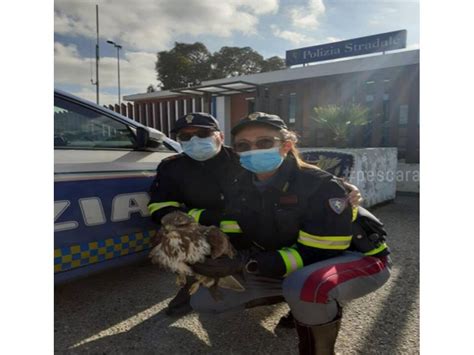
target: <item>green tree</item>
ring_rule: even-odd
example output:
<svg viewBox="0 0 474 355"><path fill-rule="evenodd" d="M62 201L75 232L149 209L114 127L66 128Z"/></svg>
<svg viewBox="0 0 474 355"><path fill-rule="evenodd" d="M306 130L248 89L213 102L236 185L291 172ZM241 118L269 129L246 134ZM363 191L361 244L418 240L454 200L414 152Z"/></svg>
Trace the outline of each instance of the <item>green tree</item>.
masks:
<svg viewBox="0 0 474 355"><path fill-rule="evenodd" d="M230 47L224 46L219 51L214 53L211 60L212 70L212 77L216 79L221 78L231 77L261 72L263 66L264 60L260 54L249 47Z"/></svg>
<svg viewBox="0 0 474 355"><path fill-rule="evenodd" d="M210 62L211 55L204 44L197 42L190 44L175 42L175 46L171 50L158 52L155 68L157 72L157 78L162 84L162 89L165 90L197 85L198 85L204 80L209 80L211 71Z"/></svg>
<svg viewBox="0 0 474 355"><path fill-rule="evenodd" d="M332 135L332 139L336 147L346 147L349 139L349 133L353 127L366 125L371 122L368 116L369 109L358 104L351 104L339 106L340 105L330 105L319 107L313 107L314 115L313 119L321 126L327 129Z"/></svg>
<svg viewBox="0 0 474 355"><path fill-rule="evenodd" d="M148 93L155 92L156 92L156 90L154 86L152 85L154 84L150 84L147 88L146 92Z"/></svg>
<svg viewBox="0 0 474 355"><path fill-rule="evenodd" d="M285 60L277 56L274 56L269 58L264 61L262 67L261 72L266 72L271 71L284 69L286 68L286 64Z"/></svg>
<svg viewBox="0 0 474 355"><path fill-rule="evenodd" d="M159 84L163 90L173 89L198 85L204 80L217 79L237 76L262 72L277 70L285 68L285 61L276 55L265 60L258 52L249 47L230 47L224 46L218 51L211 55L205 45L199 42L192 44L175 42L175 46L171 50L158 52L155 67Z"/></svg>

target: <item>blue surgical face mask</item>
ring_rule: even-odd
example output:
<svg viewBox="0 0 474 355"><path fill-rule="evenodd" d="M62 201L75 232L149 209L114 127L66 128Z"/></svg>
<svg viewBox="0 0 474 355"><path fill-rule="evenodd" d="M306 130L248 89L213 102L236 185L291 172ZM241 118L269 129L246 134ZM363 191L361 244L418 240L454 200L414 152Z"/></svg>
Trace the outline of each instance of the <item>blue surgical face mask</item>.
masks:
<svg viewBox="0 0 474 355"><path fill-rule="evenodd" d="M180 143L183 149L184 153L194 160L200 161L204 161L209 159L213 157L218 154L220 148L217 144L213 136L208 137L204 138L200 138L194 135L189 141L181 141Z"/></svg>
<svg viewBox="0 0 474 355"><path fill-rule="evenodd" d="M253 150L239 153L240 159L240 164L246 169L252 172L257 173L264 173L276 170L282 163L284 159L280 154L278 146L273 148Z"/></svg>

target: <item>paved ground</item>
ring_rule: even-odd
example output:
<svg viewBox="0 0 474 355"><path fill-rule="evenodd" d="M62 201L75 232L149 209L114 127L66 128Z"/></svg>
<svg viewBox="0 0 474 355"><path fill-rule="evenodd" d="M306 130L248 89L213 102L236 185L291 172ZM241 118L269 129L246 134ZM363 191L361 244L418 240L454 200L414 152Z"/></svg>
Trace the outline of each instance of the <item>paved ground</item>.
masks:
<svg viewBox="0 0 474 355"><path fill-rule="evenodd" d="M297 338L294 330L275 329L276 322L288 310L286 305L267 306L248 310L238 314L226 314L215 317L192 314L180 319L169 318L164 313L164 309L177 290L173 276L151 265L127 267L55 288L55 353L128 354L297 354ZM419 201L418 197L400 196L392 203L375 209L375 213L384 221L389 232L394 266L391 280L380 290L361 299L353 301L346 308L336 351L340 354L419 354Z"/></svg>

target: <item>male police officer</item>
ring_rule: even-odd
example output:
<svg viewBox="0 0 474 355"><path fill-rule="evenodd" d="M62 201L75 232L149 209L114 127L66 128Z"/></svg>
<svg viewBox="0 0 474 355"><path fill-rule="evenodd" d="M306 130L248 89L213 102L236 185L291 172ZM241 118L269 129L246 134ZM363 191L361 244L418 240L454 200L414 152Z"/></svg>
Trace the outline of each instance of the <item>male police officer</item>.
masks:
<svg viewBox="0 0 474 355"><path fill-rule="evenodd" d="M177 139L183 149L183 153L175 155L162 161L157 168L157 175L150 189L150 201L148 206L152 219L159 224L163 216L175 210L182 210L194 217L197 222L204 225L215 225L221 227L225 231L225 222L222 224L225 201L225 188L241 170L237 156L230 148L222 145L224 138L217 121L213 116L207 113L198 112L188 114L178 119L171 132L177 134ZM168 305L167 311L169 315L186 313L191 310L189 303L188 285L186 285Z"/></svg>
<svg viewBox="0 0 474 355"><path fill-rule="evenodd" d="M238 249L245 249L249 247L240 237L241 230L225 219L224 211L226 191L236 176L243 171L240 165L238 155L233 152L231 148L223 145L224 137L216 119L208 113L197 112L185 115L179 118L171 132L177 134L177 139L183 149L183 153L165 159L158 165L156 177L150 189L150 201L148 206L152 219L159 225L163 216L175 210L182 210L193 216L198 223L205 225L215 225L220 227L222 231L228 234L233 245ZM189 292L190 282L178 292L174 299L170 301L166 313L170 315L184 314L191 311ZM352 185L345 185L351 192L351 203L359 204L361 199L360 194L356 187Z"/></svg>

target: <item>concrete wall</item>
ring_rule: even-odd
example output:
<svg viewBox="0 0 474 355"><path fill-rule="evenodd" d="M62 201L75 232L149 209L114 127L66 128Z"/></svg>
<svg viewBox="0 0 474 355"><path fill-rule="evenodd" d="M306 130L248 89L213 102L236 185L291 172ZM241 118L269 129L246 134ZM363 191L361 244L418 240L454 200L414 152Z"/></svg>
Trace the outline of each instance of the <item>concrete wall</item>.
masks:
<svg viewBox="0 0 474 355"><path fill-rule="evenodd" d="M351 149L315 148L301 148L301 153L321 153L321 157L326 152L331 152L349 154L353 157L352 167L349 167L340 173L339 176L345 176L349 182L355 185L360 189L364 199L363 206L368 207L387 201L393 200L396 196L397 148L373 148Z"/></svg>
<svg viewBox="0 0 474 355"><path fill-rule="evenodd" d="M397 191L404 192L419 193L420 191L419 183L420 181L419 164L408 164L402 161L398 161L398 165L396 178L397 186Z"/></svg>

